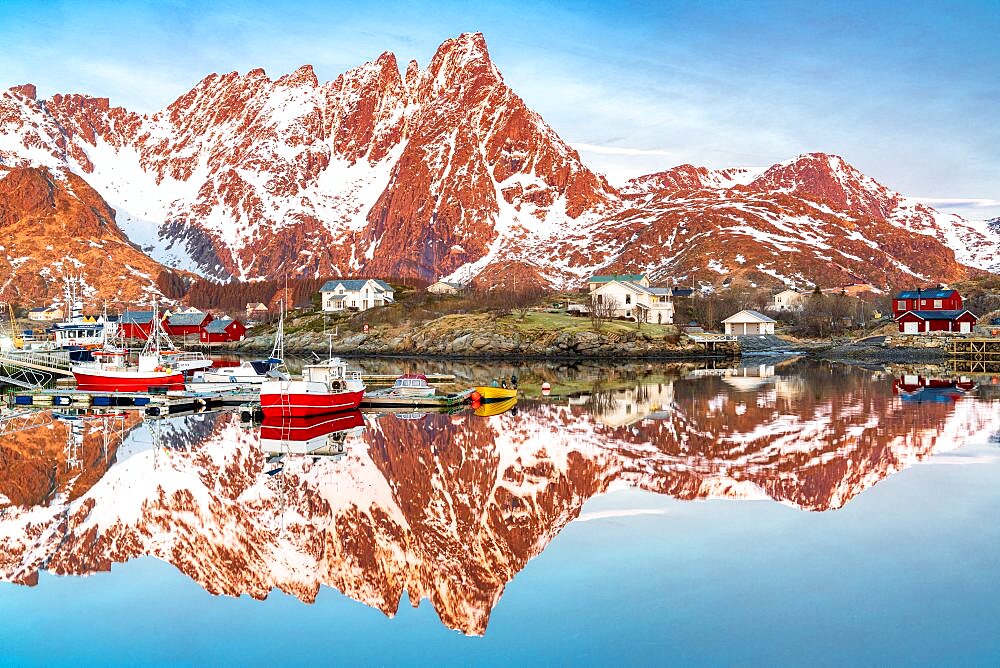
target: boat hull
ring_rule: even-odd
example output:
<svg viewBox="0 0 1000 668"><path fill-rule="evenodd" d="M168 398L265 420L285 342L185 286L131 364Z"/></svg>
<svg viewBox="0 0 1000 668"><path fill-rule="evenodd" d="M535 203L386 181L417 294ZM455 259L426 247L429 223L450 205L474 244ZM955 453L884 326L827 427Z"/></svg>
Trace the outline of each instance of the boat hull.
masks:
<svg viewBox="0 0 1000 668"><path fill-rule="evenodd" d="M75 368L71 370L76 380L78 390L89 391L124 392L147 392L152 388L172 390L184 390L184 381L183 374L175 372L143 372L127 370L119 371L95 371L79 370Z"/></svg>
<svg viewBox="0 0 1000 668"><path fill-rule="evenodd" d="M269 392L265 382L262 388L260 400L262 413L267 417L303 417L314 416L353 410L358 408L364 395L364 390L335 392Z"/></svg>
<svg viewBox="0 0 1000 668"><path fill-rule="evenodd" d="M260 436L262 440L285 442L289 441L294 442L310 441L333 433L364 426L364 421L360 411L355 410L346 412L305 418L299 417L266 417L261 426Z"/></svg>
<svg viewBox="0 0 1000 668"><path fill-rule="evenodd" d="M475 387L475 391L480 395L480 401L484 403L489 402L504 401L517 398L517 389L488 386Z"/></svg>

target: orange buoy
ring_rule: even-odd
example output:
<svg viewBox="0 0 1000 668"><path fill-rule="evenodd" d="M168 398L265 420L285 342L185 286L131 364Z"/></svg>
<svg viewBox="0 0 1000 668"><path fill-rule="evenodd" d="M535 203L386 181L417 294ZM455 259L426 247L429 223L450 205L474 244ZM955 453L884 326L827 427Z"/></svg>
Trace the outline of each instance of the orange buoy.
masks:
<svg viewBox="0 0 1000 668"><path fill-rule="evenodd" d="M473 391L470 397L471 402L475 403L479 403L480 402L482 398L480 394L476 391Z"/></svg>
<svg viewBox="0 0 1000 668"><path fill-rule="evenodd" d="M541 386L541 391L544 396L548 396L551 392L551 388L550 383L546 382L543 382Z"/></svg>

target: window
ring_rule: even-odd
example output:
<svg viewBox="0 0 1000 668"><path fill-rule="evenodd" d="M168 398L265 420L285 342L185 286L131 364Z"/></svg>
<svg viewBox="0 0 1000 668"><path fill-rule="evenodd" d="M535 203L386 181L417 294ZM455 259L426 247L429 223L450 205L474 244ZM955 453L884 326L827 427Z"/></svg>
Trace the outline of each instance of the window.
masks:
<svg viewBox="0 0 1000 668"><path fill-rule="evenodd" d="M897 303L897 309L900 310L905 310L906 308L906 301L904 300L898 300Z"/></svg>
<svg viewBox="0 0 1000 668"><path fill-rule="evenodd" d="M630 294L626 294L625 301L626 304L631 304L631 296Z"/></svg>
<svg viewBox="0 0 1000 668"><path fill-rule="evenodd" d="M934 308L936 309L940 309L943 307L942 304L942 300L938 299L937 299L935 300L934 301Z"/></svg>
<svg viewBox="0 0 1000 668"><path fill-rule="evenodd" d="M921 306L926 306L927 302L927 300L925 299L923 300L921 300Z"/></svg>

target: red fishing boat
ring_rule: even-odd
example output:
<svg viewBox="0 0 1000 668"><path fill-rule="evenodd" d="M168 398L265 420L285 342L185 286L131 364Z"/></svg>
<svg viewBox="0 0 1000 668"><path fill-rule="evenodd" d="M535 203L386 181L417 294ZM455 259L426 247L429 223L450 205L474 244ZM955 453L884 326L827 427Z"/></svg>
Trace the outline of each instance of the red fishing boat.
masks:
<svg viewBox="0 0 1000 668"><path fill-rule="evenodd" d="M158 308L154 302L153 319L154 326L144 348L139 354L136 363L131 363L127 352L109 347L102 351L93 353L93 360L73 365L70 369L76 379L78 390L105 392L148 392L153 389L170 390L184 390L183 370L169 361L169 355L176 355L165 334L159 331ZM168 353L161 352L161 339L166 340Z"/></svg>
<svg viewBox="0 0 1000 668"><path fill-rule="evenodd" d="M94 354L95 361L71 366L71 371L76 379L77 389L89 391L128 392L147 392L154 388L170 390L184 390L184 378L182 372L164 365L158 355L150 355L140 354L136 365L129 364L124 353L103 351Z"/></svg>
<svg viewBox="0 0 1000 668"><path fill-rule="evenodd" d="M304 366L301 380L279 379L269 379L261 383L260 399L262 412L265 416L288 417L307 417L357 409L364 395L365 387L358 374L347 371L346 363L337 358L330 358L325 363Z"/></svg>

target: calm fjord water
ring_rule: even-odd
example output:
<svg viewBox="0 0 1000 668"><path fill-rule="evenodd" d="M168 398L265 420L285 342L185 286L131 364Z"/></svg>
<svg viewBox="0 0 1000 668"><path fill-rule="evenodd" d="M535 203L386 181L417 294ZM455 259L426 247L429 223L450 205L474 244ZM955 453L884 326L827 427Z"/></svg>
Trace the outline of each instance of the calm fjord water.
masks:
<svg viewBox="0 0 1000 668"><path fill-rule="evenodd" d="M1000 391L989 376L964 379L795 362L714 371L679 365L517 369L530 396L544 379L572 395L556 399L527 398L502 415L349 414L307 423L246 425L231 411L143 421L141 415L30 413L0 419L0 664L395 664L693 664L996 663L1000 650L995 621L1000 615L1000 444ZM438 368L474 381L513 370L456 364Z"/></svg>

